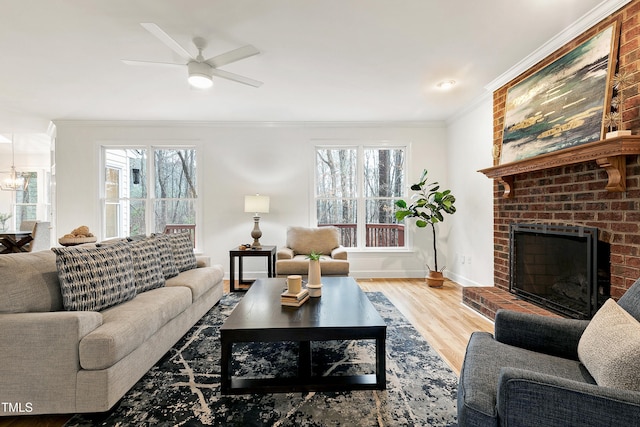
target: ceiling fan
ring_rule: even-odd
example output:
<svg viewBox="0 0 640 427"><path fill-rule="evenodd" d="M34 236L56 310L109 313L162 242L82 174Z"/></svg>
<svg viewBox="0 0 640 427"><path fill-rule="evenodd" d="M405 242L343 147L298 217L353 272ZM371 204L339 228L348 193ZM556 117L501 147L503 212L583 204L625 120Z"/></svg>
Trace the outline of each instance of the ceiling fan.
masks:
<svg viewBox="0 0 640 427"><path fill-rule="evenodd" d="M219 67L259 54L261 52L252 45L247 45L213 57L206 59L202 56L202 52L206 46L206 40L197 36L193 40L195 46L198 50L198 54L195 58L185 49L158 26L153 23L141 23L140 25L180 56L186 62L182 63L176 63L156 62L133 60L122 60L125 64L132 65L139 65L176 66L187 67L188 71L188 81L193 87L204 89L212 86L212 76L223 78L251 86L256 87L260 87L263 83L259 81L233 73L219 69Z"/></svg>

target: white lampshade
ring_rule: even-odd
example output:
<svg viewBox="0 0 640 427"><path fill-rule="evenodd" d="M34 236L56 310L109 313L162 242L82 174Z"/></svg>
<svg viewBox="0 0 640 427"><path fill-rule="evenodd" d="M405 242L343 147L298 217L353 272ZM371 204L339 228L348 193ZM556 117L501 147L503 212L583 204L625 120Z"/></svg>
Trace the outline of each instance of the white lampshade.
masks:
<svg viewBox="0 0 640 427"><path fill-rule="evenodd" d="M255 195L251 195L245 196L245 202L244 211L254 213L256 214L261 213L269 213L269 196L261 196L257 194Z"/></svg>

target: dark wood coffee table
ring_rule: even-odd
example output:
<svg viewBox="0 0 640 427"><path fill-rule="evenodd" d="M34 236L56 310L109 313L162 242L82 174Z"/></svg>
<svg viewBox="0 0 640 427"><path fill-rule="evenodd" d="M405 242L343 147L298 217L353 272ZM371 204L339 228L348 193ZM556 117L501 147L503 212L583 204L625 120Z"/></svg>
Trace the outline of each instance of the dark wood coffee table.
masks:
<svg viewBox="0 0 640 427"><path fill-rule="evenodd" d="M257 279L220 329L221 349L221 394L237 394L263 392L328 391L364 389L386 389L386 367L385 358L386 324L356 282L351 277L323 277L322 297L312 298L300 308L283 307L280 302L280 295L286 287L284 279ZM278 342L291 341L299 343L298 376L290 378L252 378L232 377L233 343L248 342ZM358 340L375 339L376 351L376 374L344 376L318 376L311 373L311 341Z"/></svg>

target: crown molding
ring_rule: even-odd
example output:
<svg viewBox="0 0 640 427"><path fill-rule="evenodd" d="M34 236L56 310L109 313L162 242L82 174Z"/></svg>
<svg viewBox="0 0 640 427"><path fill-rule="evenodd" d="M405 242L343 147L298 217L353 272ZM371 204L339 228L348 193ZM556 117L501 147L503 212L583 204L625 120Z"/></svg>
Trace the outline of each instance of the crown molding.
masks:
<svg viewBox="0 0 640 427"><path fill-rule="evenodd" d="M575 38L620 9L633 0L604 0L581 18L575 22L511 68L485 86L485 89L492 93L520 75L551 54Z"/></svg>
<svg viewBox="0 0 640 427"><path fill-rule="evenodd" d="M190 121L168 120L143 120L139 121L131 120L54 120L55 127L147 127L168 128L187 127L218 128L373 128L387 128L391 127L404 128L436 128L445 127L445 121L350 121L306 121L294 122L224 121Z"/></svg>

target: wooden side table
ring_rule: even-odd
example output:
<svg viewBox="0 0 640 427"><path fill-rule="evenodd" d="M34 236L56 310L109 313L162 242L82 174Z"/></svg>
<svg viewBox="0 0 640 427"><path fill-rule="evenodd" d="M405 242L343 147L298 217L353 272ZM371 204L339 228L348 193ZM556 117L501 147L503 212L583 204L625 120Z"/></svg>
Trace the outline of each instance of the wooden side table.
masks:
<svg viewBox="0 0 640 427"><path fill-rule="evenodd" d="M238 285L244 285L253 283L255 280L243 280L243 257L267 257L267 263L268 277L270 278L275 277L275 270L276 254L277 246L263 245L261 249L254 249L248 248L245 250L241 250L237 248L231 249L229 252L230 264L230 292L246 291L246 288L235 287L235 258L238 257Z"/></svg>

